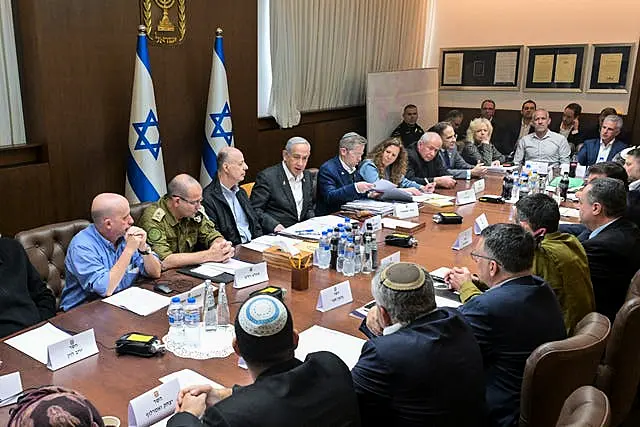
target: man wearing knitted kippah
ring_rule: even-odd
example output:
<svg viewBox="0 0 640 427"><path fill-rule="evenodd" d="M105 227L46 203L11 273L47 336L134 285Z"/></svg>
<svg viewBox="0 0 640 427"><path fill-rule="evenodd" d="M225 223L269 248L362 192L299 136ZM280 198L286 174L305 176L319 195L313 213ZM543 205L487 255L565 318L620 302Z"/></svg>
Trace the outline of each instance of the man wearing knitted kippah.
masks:
<svg viewBox="0 0 640 427"><path fill-rule="evenodd" d="M207 385L189 387L180 391L177 412L168 422L168 427L189 426L234 426L291 427L304 425L313 426L360 426L357 403L348 367L334 354L326 352L310 353L303 363L294 357L299 335L294 331L291 313L281 301L271 296L259 295L248 299L239 310L235 322L236 337L233 342L234 351L246 361L254 383L243 387L235 385L233 389L215 389Z"/></svg>
<svg viewBox="0 0 640 427"><path fill-rule="evenodd" d="M479 347L471 330L457 310L436 307L432 277L423 267L412 263L394 263L379 272L372 280L372 291L376 304L369 313L367 324L375 336L364 344L360 358L352 373L363 425L472 427L482 425L484 408L483 362Z"/></svg>

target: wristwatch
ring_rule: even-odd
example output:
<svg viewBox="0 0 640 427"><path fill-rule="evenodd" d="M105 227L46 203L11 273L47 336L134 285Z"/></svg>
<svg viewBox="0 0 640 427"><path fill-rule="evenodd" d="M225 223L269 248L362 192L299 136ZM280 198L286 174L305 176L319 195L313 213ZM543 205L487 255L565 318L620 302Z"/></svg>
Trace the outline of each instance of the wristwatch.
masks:
<svg viewBox="0 0 640 427"><path fill-rule="evenodd" d="M143 251L143 250L138 249L139 254L143 255L147 255L151 254L152 251L150 247L148 246L146 250Z"/></svg>

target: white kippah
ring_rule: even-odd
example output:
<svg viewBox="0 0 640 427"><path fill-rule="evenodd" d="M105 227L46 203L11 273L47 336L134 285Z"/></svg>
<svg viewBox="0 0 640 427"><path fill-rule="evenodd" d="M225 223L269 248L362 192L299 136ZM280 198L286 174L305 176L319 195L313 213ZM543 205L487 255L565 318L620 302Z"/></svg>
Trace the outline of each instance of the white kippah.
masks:
<svg viewBox="0 0 640 427"><path fill-rule="evenodd" d="M283 329L287 321L288 315L285 307L280 300L270 296L262 295L249 299L242 307L238 315L238 320L241 327L244 331L250 335L258 337L263 337L275 335Z"/></svg>

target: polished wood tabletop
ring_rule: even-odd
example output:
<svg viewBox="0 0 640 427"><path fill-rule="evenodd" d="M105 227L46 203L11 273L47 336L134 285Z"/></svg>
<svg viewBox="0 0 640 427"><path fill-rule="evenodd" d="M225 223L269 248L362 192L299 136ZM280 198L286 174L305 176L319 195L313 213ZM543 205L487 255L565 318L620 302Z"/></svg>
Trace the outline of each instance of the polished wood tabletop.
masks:
<svg viewBox="0 0 640 427"><path fill-rule="evenodd" d="M125 424L127 417L127 407L129 400L160 384L158 378L188 367L225 386L250 384L251 379L247 371L238 367L236 354L223 359L196 360L181 358L168 353L158 357L146 358L116 355L114 348L116 339L128 332L136 331L163 337L169 328L165 309L143 317L97 300L50 319L52 324L75 334L93 327L99 350L98 354L53 372L37 361L12 348L4 342L0 342L0 358L3 362L0 375L20 370L24 388L49 384L55 384L78 390L90 399L103 415L116 415ZM414 234L419 243L417 247L408 249L385 246L383 238L389 231L385 229L379 233L379 259L400 250L402 261L416 262L431 270L444 266L467 266L473 271L475 266L469 255L474 245L459 251L450 249L459 233L472 226L476 217L485 212L490 224L511 221L513 205L477 202L468 205L440 208L425 205L421 207L419 221L424 221L426 226ZM303 291L291 290L289 271L268 267L269 284L287 289L286 303L293 314L295 328L300 332L315 324L365 338L357 331L360 321L348 314L372 299L370 288L371 275L360 274L349 278L354 302L324 313L315 309L320 290L347 279L335 271L312 268L309 289ZM180 293L202 281L173 271L164 272L161 281L168 281L170 286ZM264 283L239 290L227 286L232 318L251 292L267 285ZM447 225L437 224L432 221L433 214L444 211L455 212L464 217L463 224ZM486 190L483 194L501 194L502 175L488 175L486 179ZM262 261L262 254L240 247L236 258L252 262ZM437 190L440 194L454 195L458 191L471 188L472 182L460 180L454 190ZM0 408L0 424L5 425L8 418L8 407Z"/></svg>

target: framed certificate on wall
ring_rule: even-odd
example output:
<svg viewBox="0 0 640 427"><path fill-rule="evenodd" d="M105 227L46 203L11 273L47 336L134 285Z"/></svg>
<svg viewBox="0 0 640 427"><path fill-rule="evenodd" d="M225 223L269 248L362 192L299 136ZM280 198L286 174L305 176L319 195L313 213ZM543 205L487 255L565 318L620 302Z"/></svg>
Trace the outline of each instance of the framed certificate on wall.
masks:
<svg viewBox="0 0 640 427"><path fill-rule="evenodd" d="M449 48L441 50L440 77L440 89L467 90L519 90L520 74L520 59L522 55L523 46L503 46L498 47Z"/></svg>
<svg viewBox="0 0 640 427"><path fill-rule="evenodd" d="M534 46L528 47L527 65L524 91L548 91L571 92L581 92L583 76L584 64L586 57L586 45L565 45L561 46Z"/></svg>
<svg viewBox="0 0 640 427"><path fill-rule="evenodd" d="M635 43L620 43L616 44L595 44L592 48L592 57L588 90L590 92L623 93L627 93L631 84L633 71L633 63L635 62L636 48Z"/></svg>

